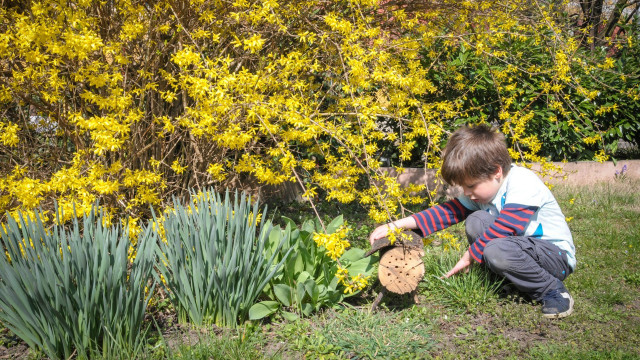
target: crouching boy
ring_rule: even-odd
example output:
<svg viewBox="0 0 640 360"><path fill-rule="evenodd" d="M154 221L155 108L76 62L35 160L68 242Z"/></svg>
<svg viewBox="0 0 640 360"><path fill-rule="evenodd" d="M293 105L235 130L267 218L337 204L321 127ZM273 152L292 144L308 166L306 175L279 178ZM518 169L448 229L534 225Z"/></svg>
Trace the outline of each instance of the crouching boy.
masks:
<svg viewBox="0 0 640 360"><path fill-rule="evenodd" d="M487 268L506 279L522 292L541 302L543 316L550 318L561 318L570 315L573 309L573 299L562 282L572 273L576 265L575 250L571 234L559 205L550 191L532 171L512 164L503 135L487 126L480 125L472 127L464 127L453 133L443 152L442 177L448 184L461 186L464 192L461 196L408 217L377 227L370 235L370 243L387 235L388 231L394 227L417 230L425 236L465 220L465 228L470 246L453 268L443 276L448 277L467 269L473 262L485 264Z"/></svg>

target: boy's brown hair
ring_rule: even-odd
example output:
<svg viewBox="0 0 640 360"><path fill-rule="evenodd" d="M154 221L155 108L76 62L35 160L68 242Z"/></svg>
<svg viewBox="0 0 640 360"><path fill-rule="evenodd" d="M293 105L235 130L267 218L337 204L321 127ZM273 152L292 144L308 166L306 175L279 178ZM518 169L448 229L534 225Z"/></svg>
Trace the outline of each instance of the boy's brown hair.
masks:
<svg viewBox="0 0 640 360"><path fill-rule="evenodd" d="M497 172L499 167L502 168L503 176L506 176L510 169L511 163L511 158L507 149L504 135L487 125L477 125L472 127L465 126L455 131L450 138L443 152L443 161L441 172L443 178L449 185L463 185L467 182L486 179Z"/></svg>

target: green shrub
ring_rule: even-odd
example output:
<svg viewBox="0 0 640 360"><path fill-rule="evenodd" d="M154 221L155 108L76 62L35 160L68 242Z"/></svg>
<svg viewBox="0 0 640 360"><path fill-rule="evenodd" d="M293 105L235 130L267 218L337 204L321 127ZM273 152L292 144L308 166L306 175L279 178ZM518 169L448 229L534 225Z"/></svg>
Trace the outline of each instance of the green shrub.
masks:
<svg viewBox="0 0 640 360"><path fill-rule="evenodd" d="M553 54L549 54L550 44L542 39L555 39L554 31L534 31L524 36L520 33L497 38L491 44L493 55L489 56L463 42L456 46L447 46L450 40L443 38L438 43L442 49L441 60L430 78L442 91L426 97L430 101L460 101L464 115L444 125L452 131L463 124L484 121L493 122L504 130L510 145L519 151L531 151L522 158L528 161L541 161L534 154L556 161L567 160L593 160L599 150L604 149L609 154L616 153L620 139L637 145L640 138L640 105L638 94L640 83L640 47L631 45L638 36L637 29L625 28L629 43L621 35L608 46L598 47L594 50L577 46L564 69L571 75L564 79L556 72L543 71L558 68L558 62L562 57L562 50L555 49ZM428 144L421 138L418 146L414 148L413 166L421 166L419 154ZM569 22L562 21L557 24L563 28L562 34L566 36L574 31ZM392 159L398 158L399 150L391 146L385 155ZM567 45L574 41L566 37ZM619 49L613 52L612 47Z"/></svg>
<svg viewBox="0 0 640 360"><path fill-rule="evenodd" d="M159 272L162 276L170 298L177 310L179 321L192 323L198 326L213 323L217 325L234 327L247 318L249 309L262 290L287 258L286 253L280 262L274 265L277 250L269 259L263 256L265 244L273 228L271 221L259 221L259 216L266 214L266 207L260 215L257 201L251 207L251 199L243 193L240 198L237 191L232 201L228 191L223 200L218 193L211 190L200 194L192 193L193 205L183 206L174 200L174 211L168 214L164 226L167 241L160 242L157 255ZM261 226L256 233L258 221Z"/></svg>
<svg viewBox="0 0 640 360"><path fill-rule="evenodd" d="M0 321L32 348L42 351L50 358L69 358L75 354L81 359L100 354L134 358L143 344L145 332L140 330L150 295L153 291L152 276L155 235L149 228L140 234L135 250L137 254L130 263L128 255L129 244L127 231L117 227L105 226L102 215L95 208L79 222L76 217L69 229L59 225L46 230L41 212L36 212L33 219L28 218L19 213L19 223L11 217L0 233L6 256L0 256Z"/></svg>
<svg viewBox="0 0 640 360"><path fill-rule="evenodd" d="M354 248L348 249L335 261L328 256L323 247L317 245L313 239L315 233L325 233L318 221L306 221L299 230L292 220L283 218L287 223L286 229L280 232L272 232L268 245L265 249L265 256L274 256L285 261L285 254L293 250L293 252L284 265L264 290L264 296L269 299L253 305L250 315L251 319L260 319L279 311L287 318L292 320L301 315L308 316L324 307L331 307L338 304L347 297L359 293L358 289L353 287L348 291L349 276L367 280L373 273L376 256L364 257L365 250ZM338 216L326 227L326 234L334 234L343 224L343 216ZM282 239L287 239L282 250L277 250ZM346 270L348 274L342 274L343 280L341 282L339 268Z"/></svg>

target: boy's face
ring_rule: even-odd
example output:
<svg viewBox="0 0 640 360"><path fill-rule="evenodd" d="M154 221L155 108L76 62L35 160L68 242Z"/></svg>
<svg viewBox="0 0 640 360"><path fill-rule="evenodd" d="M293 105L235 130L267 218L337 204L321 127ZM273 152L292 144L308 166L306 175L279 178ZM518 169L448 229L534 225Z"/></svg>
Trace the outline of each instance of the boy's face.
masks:
<svg viewBox="0 0 640 360"><path fill-rule="evenodd" d="M501 169L499 169L496 174L491 175L487 178L479 180L468 180L460 186L463 188L464 194L473 201L480 203L487 204L495 197L501 186L503 178Z"/></svg>

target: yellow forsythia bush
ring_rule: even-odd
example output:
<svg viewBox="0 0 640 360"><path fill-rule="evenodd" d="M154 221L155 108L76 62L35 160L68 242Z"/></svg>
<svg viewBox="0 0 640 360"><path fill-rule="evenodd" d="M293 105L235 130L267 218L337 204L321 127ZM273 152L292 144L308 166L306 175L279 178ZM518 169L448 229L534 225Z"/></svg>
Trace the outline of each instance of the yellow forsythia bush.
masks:
<svg viewBox="0 0 640 360"><path fill-rule="evenodd" d="M426 168L438 168L441 147L449 132L470 116L464 92L450 99L440 78L449 80L453 89L473 88L474 83L439 58L465 45L477 59L508 61L512 55L500 50L500 44L518 36L539 36L539 42L554 42L548 53L557 66L548 69L505 67L493 75L500 84L498 90L500 119L477 118L477 122L496 120L511 140L514 160L545 161L538 153L541 141L526 128L534 114L512 108L519 91L514 82L521 70L547 80L550 94L572 85L571 69L576 42L553 32L557 24L545 2L531 7L515 1L442 1L436 4L366 0L325 1L243 0L139 1L43 0L39 1L11 1L0 12L0 212L42 207L51 211L54 199L68 217L75 211L86 212L97 199L114 215L142 218L151 206L162 206L174 195L186 195L189 189L202 187L253 189L265 184L297 183L310 200L322 189L330 200L359 202L370 208L370 216L378 222L400 214L403 204L423 202L424 186L402 187L381 168L380 153L392 147L400 164L419 161ZM519 13L540 18L540 22L518 22ZM587 94L594 89L580 88Z"/></svg>

